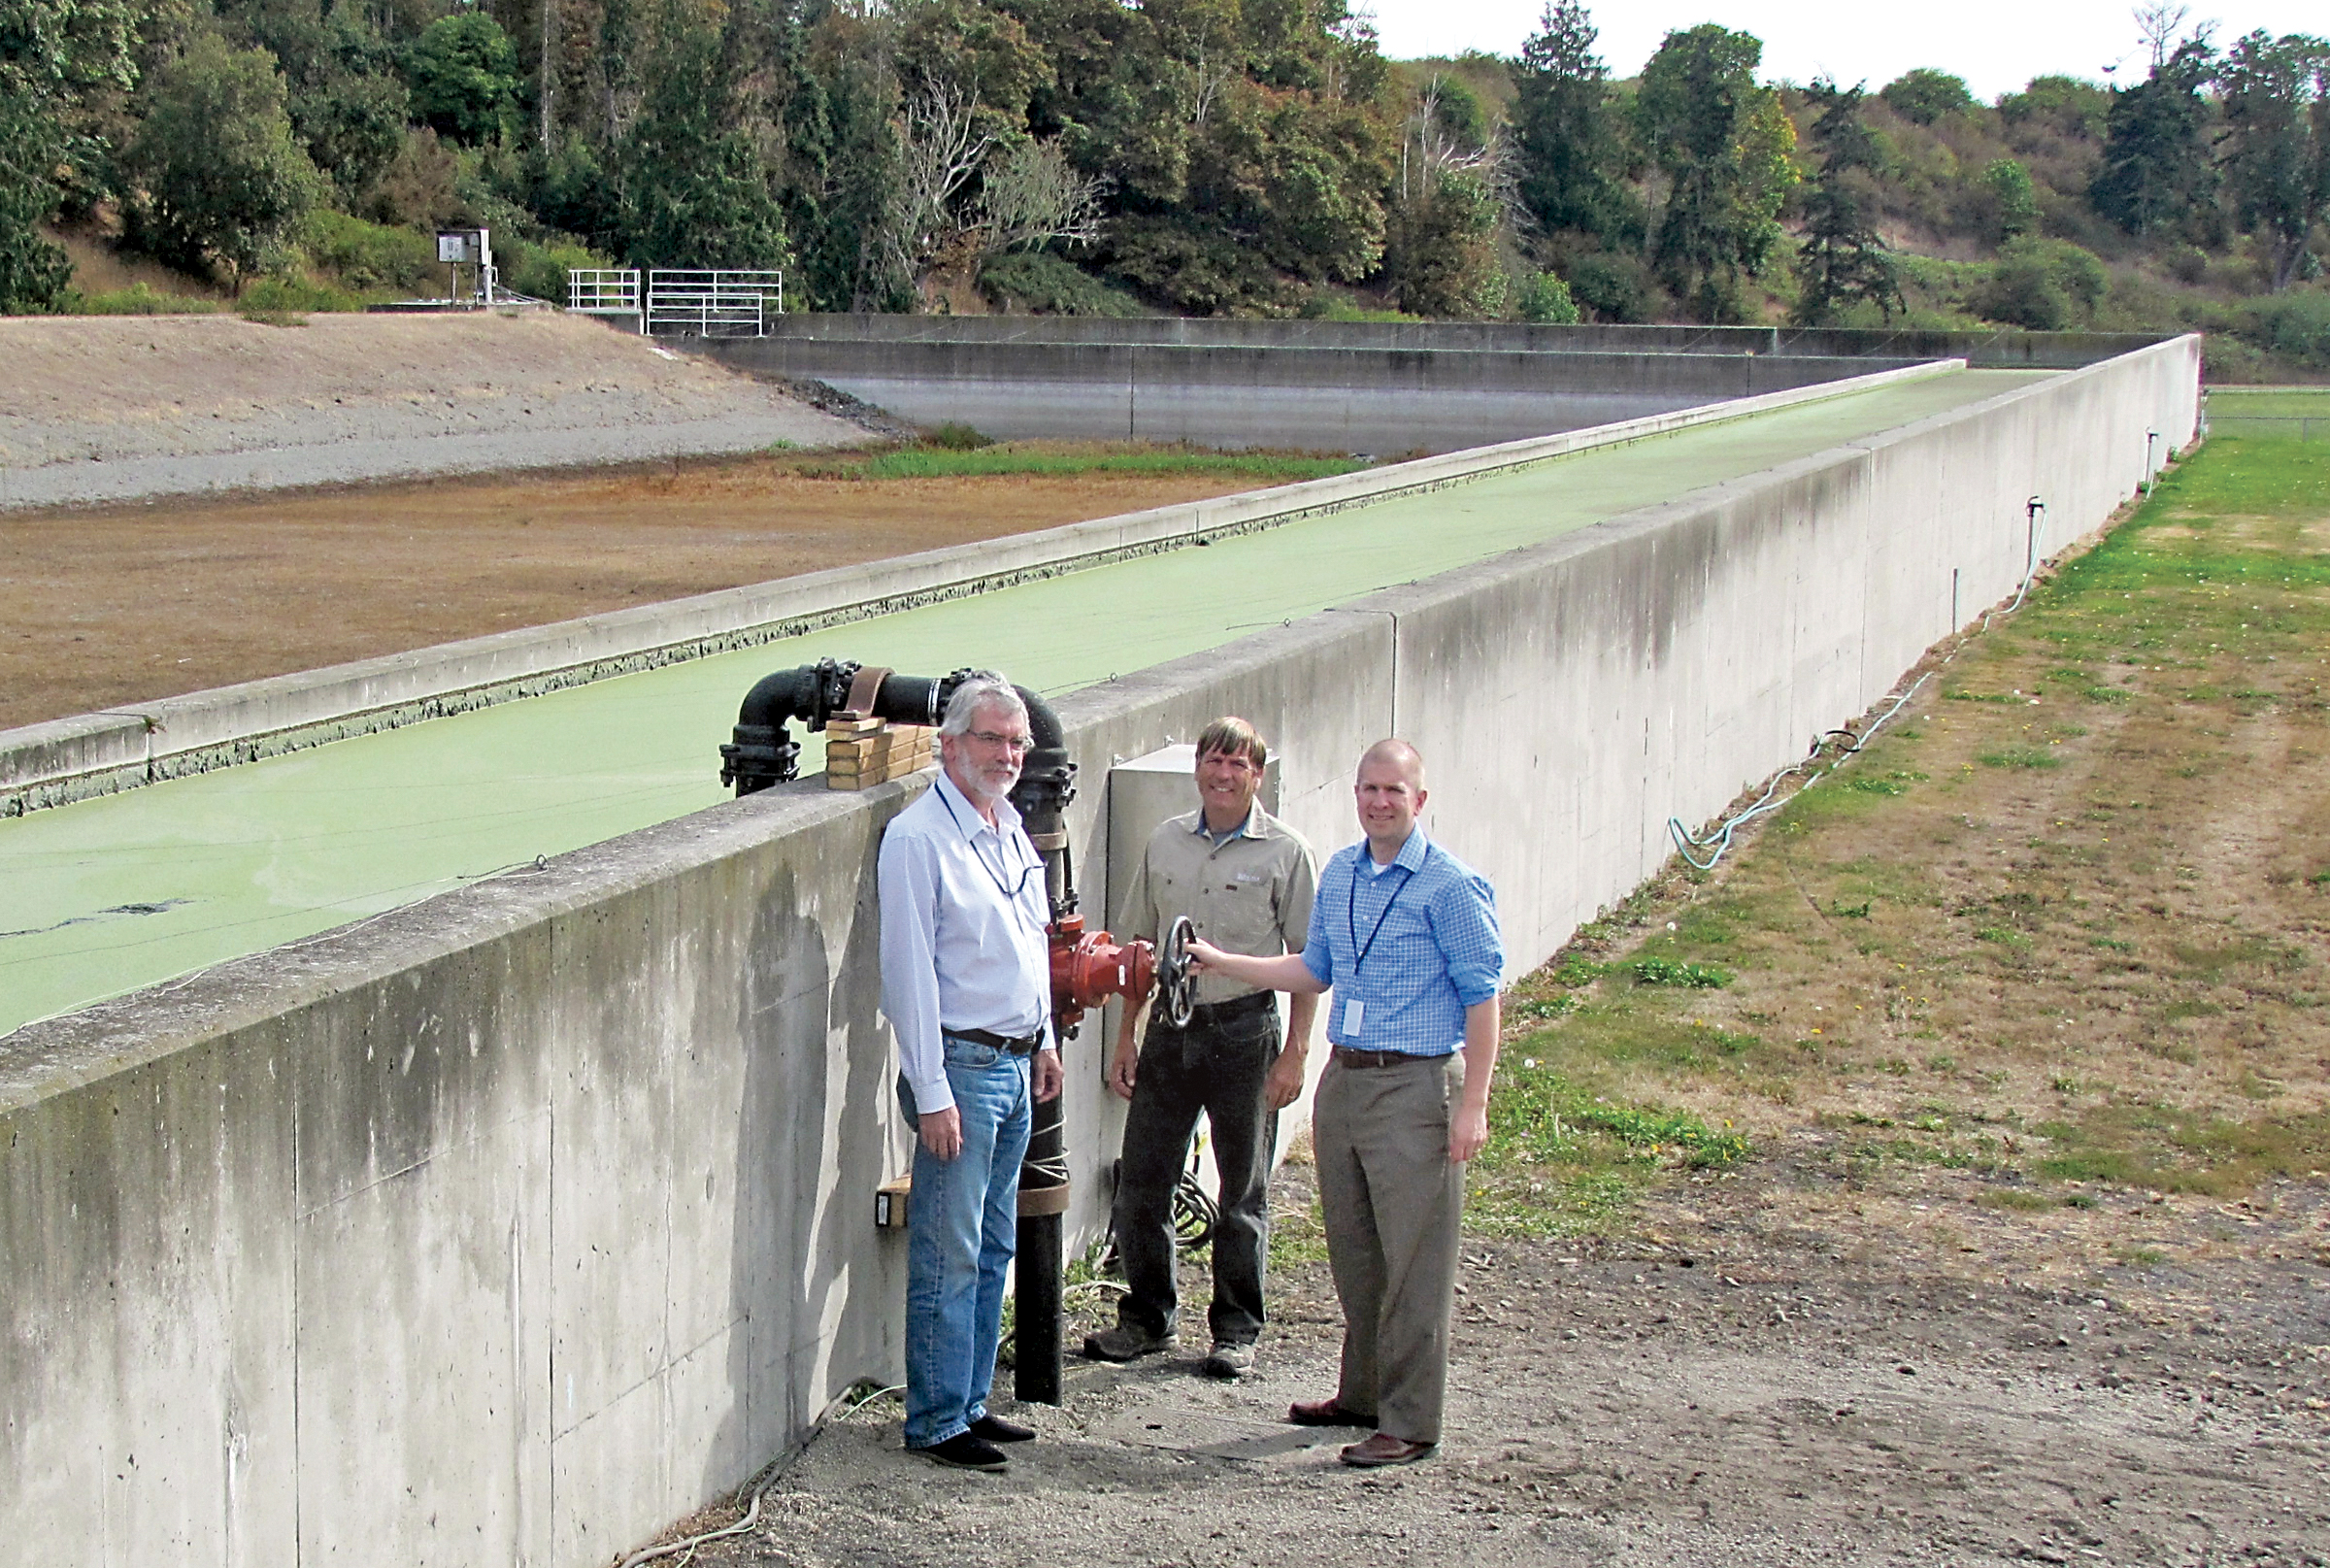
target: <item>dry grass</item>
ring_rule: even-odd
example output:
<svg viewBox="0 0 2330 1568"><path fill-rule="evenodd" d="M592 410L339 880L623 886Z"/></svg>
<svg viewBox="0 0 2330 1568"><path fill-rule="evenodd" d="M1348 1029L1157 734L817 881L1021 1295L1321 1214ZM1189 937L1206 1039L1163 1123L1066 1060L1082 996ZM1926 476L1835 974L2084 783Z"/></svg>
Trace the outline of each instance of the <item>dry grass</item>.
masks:
<svg viewBox="0 0 2330 1568"><path fill-rule="evenodd" d="M1517 989L1499 1140L1479 1180L1484 1227L1520 1223L1502 1200L1600 1175L1650 1175L1613 1157L1547 1158L1535 1107L1582 1097L1747 1133L1751 1173L1772 1179L1766 1222L1836 1225L1870 1242L2075 1270L2155 1267L2208 1241L2200 1232L2162 1233L2165 1217L2204 1204L2270 1203L2276 1182L2318 1182L2330 1156L2330 807L2321 760L2329 748L2330 445L2221 440L2164 483L2153 500L1987 635L1966 643L1871 747L1790 804L1711 875L1670 871ZM1705 989L1645 984L1644 959L1727 971L1733 983ZM1668 1147L1655 1170L1709 1162L1691 1149Z"/></svg>

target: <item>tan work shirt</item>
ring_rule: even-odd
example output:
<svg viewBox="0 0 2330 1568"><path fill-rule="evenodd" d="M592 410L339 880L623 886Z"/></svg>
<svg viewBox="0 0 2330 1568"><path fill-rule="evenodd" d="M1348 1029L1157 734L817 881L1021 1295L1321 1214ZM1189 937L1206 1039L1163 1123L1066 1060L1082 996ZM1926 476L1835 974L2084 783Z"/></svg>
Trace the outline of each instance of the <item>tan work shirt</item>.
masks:
<svg viewBox="0 0 2330 1568"><path fill-rule="evenodd" d="M1264 956L1301 951L1306 939L1315 885L1315 858L1305 840L1255 804L1240 831L1216 845L1204 829L1203 809L1165 821L1153 832L1119 907L1115 933L1120 940L1158 940L1177 916L1188 915L1199 937L1227 951ZM1213 1005L1255 993L1260 987L1208 974L1197 979L1197 1001Z"/></svg>

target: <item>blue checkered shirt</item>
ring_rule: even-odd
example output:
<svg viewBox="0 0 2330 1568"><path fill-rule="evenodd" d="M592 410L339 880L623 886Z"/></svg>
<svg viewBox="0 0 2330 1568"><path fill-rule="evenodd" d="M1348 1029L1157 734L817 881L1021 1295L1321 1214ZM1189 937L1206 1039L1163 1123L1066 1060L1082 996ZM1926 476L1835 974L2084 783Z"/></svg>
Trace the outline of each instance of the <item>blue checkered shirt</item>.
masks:
<svg viewBox="0 0 2330 1568"><path fill-rule="evenodd" d="M1495 997L1501 986L1504 956L1491 884L1415 829L1391 866L1372 875L1366 842L1338 851L1319 877L1303 959L1315 978L1335 990L1326 1033L1331 1044L1364 1050L1438 1056L1461 1048L1465 1038L1465 1008ZM1352 1000L1362 1003L1358 1029L1346 1027Z"/></svg>

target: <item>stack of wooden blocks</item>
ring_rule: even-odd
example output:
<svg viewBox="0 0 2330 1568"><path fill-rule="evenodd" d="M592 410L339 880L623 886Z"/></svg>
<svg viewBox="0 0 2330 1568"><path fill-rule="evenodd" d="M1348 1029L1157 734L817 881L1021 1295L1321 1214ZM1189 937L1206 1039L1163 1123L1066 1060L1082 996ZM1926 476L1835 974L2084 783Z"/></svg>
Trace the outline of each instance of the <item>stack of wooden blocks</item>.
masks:
<svg viewBox="0 0 2330 1568"><path fill-rule="evenodd" d="M825 727L826 743L825 775L829 789L860 790L910 774L927 766L932 759L931 729L927 726L892 724L882 719L842 715L829 719Z"/></svg>

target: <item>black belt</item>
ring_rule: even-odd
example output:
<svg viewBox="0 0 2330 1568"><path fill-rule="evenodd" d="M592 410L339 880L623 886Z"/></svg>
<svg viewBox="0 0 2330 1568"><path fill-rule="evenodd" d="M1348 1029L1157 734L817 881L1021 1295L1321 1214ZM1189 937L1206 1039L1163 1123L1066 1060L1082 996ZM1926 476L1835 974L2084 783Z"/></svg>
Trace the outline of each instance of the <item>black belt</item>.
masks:
<svg viewBox="0 0 2330 1568"><path fill-rule="evenodd" d="M1276 992L1261 990L1224 1002L1213 1004L1198 1004L1192 1008L1192 1021L1219 1022L1252 1014L1275 1009Z"/></svg>
<svg viewBox="0 0 2330 1568"><path fill-rule="evenodd" d="M1417 1062L1445 1062L1455 1052L1421 1053L1369 1051L1338 1046L1333 1048L1333 1061L1347 1068L1381 1068L1406 1065Z"/></svg>
<svg viewBox="0 0 2330 1568"><path fill-rule="evenodd" d="M983 1029L942 1027L942 1034L1002 1051L1016 1055L1031 1055L1043 1041L1041 1033L1018 1037L1007 1036Z"/></svg>

